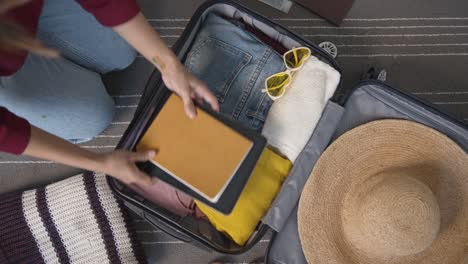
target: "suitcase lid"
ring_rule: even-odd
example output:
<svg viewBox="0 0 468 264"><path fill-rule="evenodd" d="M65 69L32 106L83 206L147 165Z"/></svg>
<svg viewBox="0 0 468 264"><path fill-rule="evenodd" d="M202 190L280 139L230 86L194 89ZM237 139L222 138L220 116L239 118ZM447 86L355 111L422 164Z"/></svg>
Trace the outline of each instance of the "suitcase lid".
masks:
<svg viewBox="0 0 468 264"><path fill-rule="evenodd" d="M357 126L374 120L391 118L411 120L426 125L435 129L448 136L468 152L468 126L460 121L435 108L422 100L393 88L382 82L373 80L367 80L360 83L350 90L349 93L342 98L343 106L343 111L340 120L328 145L339 136ZM297 202L292 207L290 216L283 222L275 222L279 230L271 240L266 256L266 263L307 263L302 252L301 246L297 229ZM296 184L301 184L305 182L296 182Z"/></svg>

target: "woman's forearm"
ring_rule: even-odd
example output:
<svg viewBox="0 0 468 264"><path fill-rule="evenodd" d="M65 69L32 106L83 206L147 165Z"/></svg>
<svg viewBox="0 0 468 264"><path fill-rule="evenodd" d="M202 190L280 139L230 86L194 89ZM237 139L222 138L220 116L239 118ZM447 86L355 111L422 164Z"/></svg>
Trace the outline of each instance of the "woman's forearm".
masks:
<svg viewBox="0 0 468 264"><path fill-rule="evenodd" d="M148 22L142 13L139 14L125 23L112 28L129 43L143 56L150 61L162 72L167 71L165 70L175 68L179 62L172 50L168 48L166 44Z"/></svg>
<svg viewBox="0 0 468 264"><path fill-rule="evenodd" d="M67 165L93 171L102 172L112 176L120 180L125 183L130 184L138 182L142 184L151 184L151 178L143 172L138 169L134 162L143 162L149 160L156 154L154 150L135 152L120 150L115 150L111 152L102 154L91 152L48 133L31 125L31 134L30 141L23 154L39 158L53 161Z"/></svg>
<svg viewBox="0 0 468 264"><path fill-rule="evenodd" d="M141 12L137 16L122 24L112 28L118 33L141 54L152 63L161 71L163 80L167 88L173 91L181 97L184 103L184 107L187 115L193 119L196 115L196 109L193 100L200 102L204 101L210 104L215 111L219 111L219 105L217 100L206 85L192 74L188 72L175 55L167 46L158 34L146 20Z"/></svg>
<svg viewBox="0 0 468 264"><path fill-rule="evenodd" d="M103 171L103 155L89 151L48 133L31 125L31 136L30 141L23 154L30 156L53 161L67 165L94 171Z"/></svg>

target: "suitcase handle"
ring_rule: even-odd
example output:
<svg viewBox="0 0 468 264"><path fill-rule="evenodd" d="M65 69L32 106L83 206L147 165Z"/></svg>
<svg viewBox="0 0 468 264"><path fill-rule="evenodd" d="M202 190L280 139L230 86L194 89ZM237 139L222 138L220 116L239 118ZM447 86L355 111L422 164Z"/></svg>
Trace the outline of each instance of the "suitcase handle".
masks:
<svg viewBox="0 0 468 264"><path fill-rule="evenodd" d="M153 216L145 213L144 216L145 219L157 228L177 239L188 243L191 243L193 239L187 235L179 231L165 223Z"/></svg>

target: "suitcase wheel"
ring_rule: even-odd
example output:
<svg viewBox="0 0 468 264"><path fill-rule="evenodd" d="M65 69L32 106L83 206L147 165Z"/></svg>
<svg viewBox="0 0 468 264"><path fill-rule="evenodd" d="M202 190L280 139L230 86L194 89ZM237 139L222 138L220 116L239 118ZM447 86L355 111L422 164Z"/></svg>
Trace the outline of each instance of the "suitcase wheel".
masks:
<svg viewBox="0 0 468 264"><path fill-rule="evenodd" d="M320 47L325 51L330 54L333 58L336 58L338 53L337 48L335 44L331 42L326 41L321 43L320 42L319 47Z"/></svg>

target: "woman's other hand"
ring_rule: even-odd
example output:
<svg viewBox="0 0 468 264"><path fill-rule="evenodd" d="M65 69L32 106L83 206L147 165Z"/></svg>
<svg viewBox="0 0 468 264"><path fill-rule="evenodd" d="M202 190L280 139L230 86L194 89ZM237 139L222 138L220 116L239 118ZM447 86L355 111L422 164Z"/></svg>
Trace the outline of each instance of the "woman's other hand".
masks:
<svg viewBox="0 0 468 264"><path fill-rule="evenodd" d="M196 115L196 109L193 102L194 101L201 105L204 101L208 103L214 111L219 111L219 105L216 98L208 88L205 83L198 79L184 68L182 64L176 62L176 65L172 67L169 66L162 71L162 78L168 89L170 89L181 97L184 103L185 112L190 118L194 118Z"/></svg>
<svg viewBox="0 0 468 264"><path fill-rule="evenodd" d="M28 145L23 153L30 156L53 161L91 171L95 171L104 173L114 177L126 184L136 184L143 185L152 183L151 177L139 170L135 163L140 162L148 161L156 155L156 151L152 150L132 152L121 150L117 150L107 153L94 153L55 136L31 125L31 137Z"/></svg>
<svg viewBox="0 0 468 264"><path fill-rule="evenodd" d="M119 180L128 185L134 184L145 185L151 185L152 181L150 176L143 172L136 166L135 162L144 162L149 160L155 156L156 152L151 150L149 151L144 151L132 152L120 150L116 150L107 154L102 154L101 159L99 162L100 166L99 166L98 170L111 176Z"/></svg>
<svg viewBox="0 0 468 264"><path fill-rule="evenodd" d="M214 111L219 111L219 106L215 96L210 91L204 83L186 70L172 50L168 48L166 44L145 18L141 12L135 17L120 25L113 27L113 29L132 45L137 51L152 63L155 67L161 71L163 80L167 87L181 97L184 103L185 111L189 117L194 118L196 114L196 109L192 100L196 101L200 104L204 101L210 104Z"/></svg>

